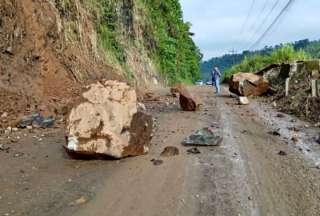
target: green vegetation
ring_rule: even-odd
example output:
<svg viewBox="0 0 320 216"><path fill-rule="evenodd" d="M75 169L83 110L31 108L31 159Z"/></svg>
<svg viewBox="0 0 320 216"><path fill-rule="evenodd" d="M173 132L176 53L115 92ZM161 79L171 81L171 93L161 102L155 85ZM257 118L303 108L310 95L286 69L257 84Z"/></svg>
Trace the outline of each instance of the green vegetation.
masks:
<svg viewBox="0 0 320 216"><path fill-rule="evenodd" d="M221 57L216 57L211 59L207 61L202 62L201 67L201 71L203 79L207 80L211 79L210 74L213 65L217 65L222 71L226 73L225 76L229 77L233 70L248 71L253 71L257 70L266 65L270 63L275 63L283 61L289 61L294 55L294 59L315 58L320 58L320 41L309 41L308 39L304 39L293 43L277 45L273 47L265 47L264 49L255 51L245 51L240 54L236 54L232 55L228 54ZM242 66L237 65L241 63Z"/></svg>
<svg viewBox="0 0 320 216"><path fill-rule="evenodd" d="M152 57L160 66L161 72L167 79L170 84L178 82L194 82L200 78L200 67L201 55L199 50L192 40L190 30L190 24L183 22L181 6L178 0L169 0L165 1L161 0L144 0L145 7L147 8L148 14L150 21L146 27L147 31L145 32L144 40L150 51Z"/></svg>
<svg viewBox="0 0 320 216"><path fill-rule="evenodd" d="M275 64L288 63L298 60L306 60L311 58L306 52L302 50L296 51L295 50L293 46L288 44L274 50L271 54L267 55L260 55L256 54L248 57L245 57L243 61L239 64L235 65L231 68L225 71L222 79L226 79L230 78L233 74L240 72L254 72L258 71L267 66L271 64Z"/></svg>
<svg viewBox="0 0 320 216"><path fill-rule="evenodd" d="M169 0L165 1L159 0L124 0L120 1L112 0L90 0L90 7L98 8L97 19L97 26L99 37L101 47L108 53L107 57L111 63L117 63L128 72L130 78L132 75L126 63L127 59L126 48L128 45L137 46L145 52L157 67L161 75L167 80L168 84L179 82L193 83L200 78L200 67L201 55L199 50L192 40L190 30L190 24L183 21L181 7L178 0ZM134 25L138 25L142 30L142 38L134 33ZM133 21L138 16L140 23L133 24Z"/></svg>

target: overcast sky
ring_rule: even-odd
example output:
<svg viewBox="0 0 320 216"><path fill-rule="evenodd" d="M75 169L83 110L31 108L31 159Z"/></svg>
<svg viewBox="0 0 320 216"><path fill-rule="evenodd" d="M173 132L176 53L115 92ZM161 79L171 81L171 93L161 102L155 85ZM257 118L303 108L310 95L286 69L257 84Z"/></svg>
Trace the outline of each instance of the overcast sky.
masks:
<svg viewBox="0 0 320 216"><path fill-rule="evenodd" d="M192 22L192 30L195 34L194 39L204 55L205 60L215 56L220 56L234 49L240 52L247 49L252 45L268 26L288 1L289 0L281 0L267 20L263 28L259 31L259 27L267 15L271 10L277 0L256 0L251 14L244 28L242 27L250 10L253 0L180 0L183 8L185 21ZM286 42L294 41L307 38L312 39L320 39L320 0L295 0L294 3L258 47L261 48L267 45L273 45Z"/></svg>

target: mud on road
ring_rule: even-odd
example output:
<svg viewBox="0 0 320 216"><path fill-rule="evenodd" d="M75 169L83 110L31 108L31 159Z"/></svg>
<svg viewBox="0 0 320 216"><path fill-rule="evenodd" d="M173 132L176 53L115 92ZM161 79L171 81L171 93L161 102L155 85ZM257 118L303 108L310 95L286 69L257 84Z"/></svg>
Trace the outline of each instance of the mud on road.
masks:
<svg viewBox="0 0 320 216"><path fill-rule="evenodd" d="M147 108L155 117L157 125L150 154L144 156L111 161L81 161L71 160L61 148L64 141L64 132L62 124L55 129L32 131L17 131L9 136L1 135L0 143L10 148L5 150L0 150L0 215L54 216L73 215L81 216L96 215L147 215L169 216L176 215L227 215L320 215L320 170L316 168L320 149L320 145L312 143L312 138L320 130L301 127L306 123L291 121L292 117L277 119L275 111L254 102L248 106L239 106L234 99L227 96L215 97L210 87L193 88L205 104L198 113L180 111L177 99L167 96L168 91L162 90L154 92L163 99L156 101L150 101L146 104ZM188 149L180 144L183 139L198 129L218 124L223 133L223 144L218 147L199 147L201 154L187 154ZM168 146L174 146L180 149L180 155L171 157L160 157L162 150ZM288 127L299 127L300 131L289 134ZM150 160L163 160L162 164L155 166ZM292 136L298 136L299 145L291 140ZM280 128L280 136L269 133ZM309 143L301 149L301 144L305 141Z"/></svg>

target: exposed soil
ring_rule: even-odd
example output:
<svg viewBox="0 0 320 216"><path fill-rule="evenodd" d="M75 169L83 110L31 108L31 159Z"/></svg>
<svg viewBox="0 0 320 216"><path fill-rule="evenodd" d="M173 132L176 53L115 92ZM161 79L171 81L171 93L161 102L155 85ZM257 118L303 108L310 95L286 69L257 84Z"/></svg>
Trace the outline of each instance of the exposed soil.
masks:
<svg viewBox="0 0 320 216"><path fill-rule="evenodd" d="M60 1L6 0L0 0L0 114L7 111L11 117L31 110L36 111L40 107L49 112L53 113L55 109L59 108L66 105L77 96L80 89L83 84L100 78L117 79L123 79L115 70L106 64L103 58L99 58L98 52L96 46L92 41L94 29L94 24L88 15L81 11L73 10L77 15L75 19L73 14L67 14L59 6ZM71 32L71 24L78 28ZM81 16L81 25L77 23ZM12 96L8 101L8 95ZM3 126L8 122L2 122ZM81 28L81 32L76 31Z"/></svg>
<svg viewBox="0 0 320 216"><path fill-rule="evenodd" d="M144 156L111 161L83 161L71 160L63 150L64 136L63 124L59 124L53 129L29 131L23 130L7 135L2 134L0 140L3 145L0 151L0 215L40 215L44 216L75 215L79 216L96 215L166 215L170 216L175 215L283 215L306 216L319 215L320 209L320 172L317 168L320 151L320 146L314 138L320 133L319 129L306 127L306 123L284 114L280 115L270 107L262 108L260 104L253 101L250 106L241 106L226 94L215 98L213 89L209 87L198 87L191 90L201 98L204 104L199 112L184 112L180 110L178 99L166 95L170 92L166 90L155 91L156 100L151 99L146 102L147 110L151 112L156 119L157 128L152 143L151 153ZM219 126L223 132L223 143L217 147L197 147L201 154L191 154L187 152L188 148L181 145L182 140L196 130L213 125ZM160 157L161 153L166 146L178 147L180 154L169 157ZM273 136L269 131L278 131L281 136ZM298 142L292 141L293 136Z"/></svg>

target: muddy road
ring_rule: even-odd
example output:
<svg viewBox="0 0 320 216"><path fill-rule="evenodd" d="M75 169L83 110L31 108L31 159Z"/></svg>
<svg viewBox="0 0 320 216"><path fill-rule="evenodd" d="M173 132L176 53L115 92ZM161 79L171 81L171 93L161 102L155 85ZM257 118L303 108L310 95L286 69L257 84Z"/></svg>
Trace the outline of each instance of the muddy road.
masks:
<svg viewBox="0 0 320 216"><path fill-rule="evenodd" d="M271 108L254 101L248 106L239 106L236 101L228 96L226 90L224 96L214 97L212 87L200 87L192 89L200 96L204 104L201 111L195 113L181 112L177 99L167 96L168 91L162 90L155 93L162 96L163 100L147 102L147 108L155 117L157 126L150 153L144 156L111 161L78 161L69 159L61 147L64 142L63 124L57 126L57 128L30 132L22 130L9 135L2 134L0 140L0 215L39 216L62 216L66 215L89 216L107 215L118 216L131 215L135 216L210 215L222 216L247 215L277 216L282 215L320 215L320 169L317 159L320 159L320 146L314 139L319 133L319 129L311 128L307 124L287 115L280 115ZM181 141L195 130L217 124L223 131L223 144L218 147L199 147L201 154L187 154L188 148L181 145ZM166 146L179 147L180 155L171 157L161 157L160 154ZM164 162L156 166L150 161L158 158Z"/></svg>

